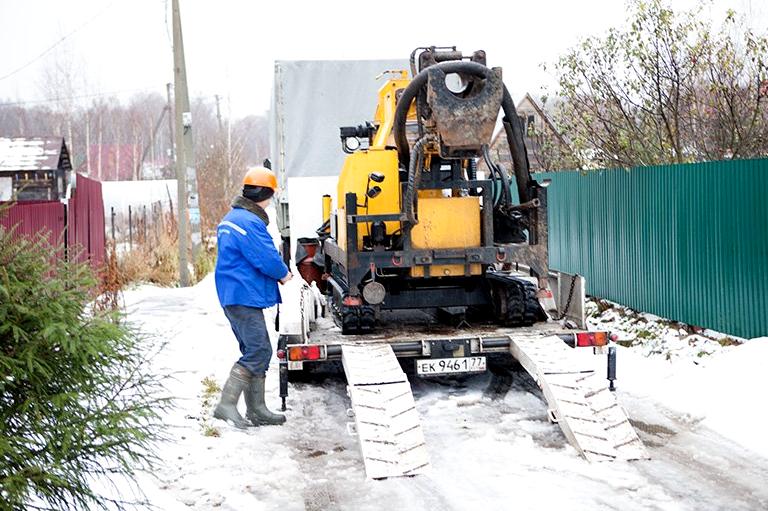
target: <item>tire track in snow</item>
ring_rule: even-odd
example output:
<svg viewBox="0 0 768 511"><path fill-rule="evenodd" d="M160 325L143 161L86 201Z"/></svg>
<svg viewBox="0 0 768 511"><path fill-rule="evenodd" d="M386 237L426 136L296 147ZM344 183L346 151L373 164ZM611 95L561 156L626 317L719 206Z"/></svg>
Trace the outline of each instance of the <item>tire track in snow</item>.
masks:
<svg viewBox="0 0 768 511"><path fill-rule="evenodd" d="M332 458L342 457L348 446L337 429L344 428L344 423L338 409L342 402L341 391L335 383L325 383L313 388L306 384L293 384L288 402L289 410L293 408L290 421L283 427L291 428L290 441L291 457L297 462L304 485L301 490L305 511L338 511L340 504L336 489L336 482L329 472Z"/></svg>
<svg viewBox="0 0 768 511"><path fill-rule="evenodd" d="M647 423L637 419L633 420L652 457L651 461L638 465L638 470L665 486L669 492L682 500L692 509L725 509L737 511L743 510L768 509L768 490L764 484L768 479L768 460L753 453L700 425L699 421L689 422L668 411L662 411L662 420Z"/></svg>
<svg viewBox="0 0 768 511"><path fill-rule="evenodd" d="M350 405L343 374L326 379L322 384L306 384L292 385L290 403L294 408L291 438L293 452L292 457L299 465L305 485L302 490L304 499L305 511L343 511L379 510L385 501L389 507L401 509L453 511L456 505L437 493L428 476L394 478L378 481L367 480L357 438L347 434L346 423L353 421L345 414Z"/></svg>

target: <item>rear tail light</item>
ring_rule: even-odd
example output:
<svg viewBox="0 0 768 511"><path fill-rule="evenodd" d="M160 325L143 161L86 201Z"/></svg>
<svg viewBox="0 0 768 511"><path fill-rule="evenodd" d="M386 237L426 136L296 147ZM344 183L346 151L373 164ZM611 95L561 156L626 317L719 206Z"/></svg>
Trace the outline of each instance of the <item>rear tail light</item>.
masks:
<svg viewBox="0 0 768 511"><path fill-rule="evenodd" d="M608 338L606 332L582 332L576 334L576 347L583 347L604 346L607 344Z"/></svg>
<svg viewBox="0 0 768 511"><path fill-rule="evenodd" d="M308 361L326 359L324 346L316 345L303 345L301 346L296 346L288 348L288 357L289 361Z"/></svg>
<svg viewBox="0 0 768 511"><path fill-rule="evenodd" d="M362 299L358 296L345 296L342 302L344 306L357 306L362 305Z"/></svg>
<svg viewBox="0 0 768 511"><path fill-rule="evenodd" d="M279 360L283 360L286 358L286 354L285 350L279 349L281 350L277 350L276 355Z"/></svg>

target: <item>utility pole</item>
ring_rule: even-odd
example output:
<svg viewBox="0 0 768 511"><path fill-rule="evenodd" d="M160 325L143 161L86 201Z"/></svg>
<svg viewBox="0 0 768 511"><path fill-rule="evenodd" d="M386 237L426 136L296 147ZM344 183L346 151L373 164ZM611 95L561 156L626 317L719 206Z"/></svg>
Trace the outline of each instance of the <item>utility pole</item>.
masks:
<svg viewBox="0 0 768 511"><path fill-rule="evenodd" d="M226 193L229 193L232 187L232 137L231 114L231 100L228 93L227 104L227 165L226 188Z"/></svg>
<svg viewBox="0 0 768 511"><path fill-rule="evenodd" d="M150 140L145 146L142 152L141 157L137 162L136 173L141 180L141 173L144 162L148 153L154 148L155 138L161 126L163 121L166 114L170 115L170 112L167 106L163 108L153 129L150 133Z"/></svg>
<svg viewBox="0 0 768 511"><path fill-rule="evenodd" d="M217 93L217 95L215 95L216 107L216 112L218 124L218 129L220 138L223 132L223 128L220 107L220 97Z"/></svg>
<svg viewBox="0 0 768 511"><path fill-rule="evenodd" d="M191 228L192 256L194 261L198 254L200 243L200 217L196 177L194 165L191 112L188 92L179 4L179 0L172 0L173 18L174 81L175 87L176 150L176 169L178 192L178 200L179 268L180 286L185 287L190 285L188 250L190 238L189 226Z"/></svg>
<svg viewBox="0 0 768 511"><path fill-rule="evenodd" d="M167 102L166 106L168 114L168 125L170 141L169 151L168 155L171 163L171 167L175 169L174 160L175 162L174 137L174 130L173 128L174 118L172 115L173 111L172 104L172 99L171 90L174 84L170 83L166 83L167 93Z"/></svg>
<svg viewBox="0 0 768 511"><path fill-rule="evenodd" d="M86 112L86 131L85 135L86 139L86 147L85 151L86 161L86 171L89 178L94 178L91 174L91 162L90 139L90 112L88 109Z"/></svg>
<svg viewBox="0 0 768 511"><path fill-rule="evenodd" d="M102 171L103 135L103 124L102 120L103 114L100 110L99 114L98 125L98 145L99 151L97 161L97 180L102 181Z"/></svg>

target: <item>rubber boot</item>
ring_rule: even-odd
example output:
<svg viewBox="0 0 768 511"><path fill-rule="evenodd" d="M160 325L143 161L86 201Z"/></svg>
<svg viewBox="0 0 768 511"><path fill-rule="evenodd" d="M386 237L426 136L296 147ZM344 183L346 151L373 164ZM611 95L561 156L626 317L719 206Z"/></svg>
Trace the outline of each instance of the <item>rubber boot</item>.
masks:
<svg viewBox="0 0 768 511"><path fill-rule="evenodd" d="M247 410L246 416L255 426L266 425L280 425L286 422L286 416L273 413L267 409L265 402L265 376L254 375L251 380L245 391L245 398Z"/></svg>
<svg viewBox="0 0 768 511"><path fill-rule="evenodd" d="M232 367L229 377L222 390L220 401L215 409L213 414L215 418L227 421L231 421L237 428L244 429L252 425L251 423L243 418L239 413L237 409L239 398L251 382L252 376L248 370L236 363Z"/></svg>

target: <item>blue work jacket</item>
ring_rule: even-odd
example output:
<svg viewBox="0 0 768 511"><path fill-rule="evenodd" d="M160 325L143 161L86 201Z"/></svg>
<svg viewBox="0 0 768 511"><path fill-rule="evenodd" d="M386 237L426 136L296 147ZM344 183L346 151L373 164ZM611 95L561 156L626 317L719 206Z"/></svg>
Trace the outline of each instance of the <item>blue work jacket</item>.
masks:
<svg viewBox="0 0 768 511"><path fill-rule="evenodd" d="M275 246L272 238L267 230L265 222L252 212L239 208L233 208L224 218L217 228L218 252L215 274L215 281L219 300L222 307L230 305L243 305L258 308L267 308L281 302L278 286L278 281L287 275L288 270Z"/></svg>

